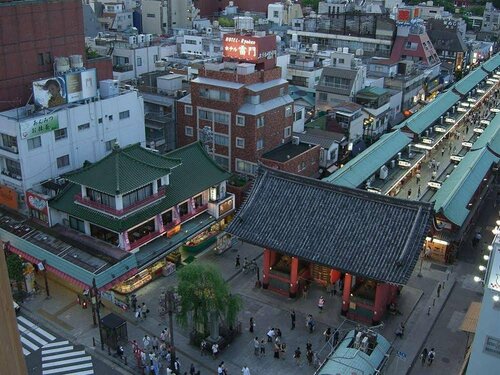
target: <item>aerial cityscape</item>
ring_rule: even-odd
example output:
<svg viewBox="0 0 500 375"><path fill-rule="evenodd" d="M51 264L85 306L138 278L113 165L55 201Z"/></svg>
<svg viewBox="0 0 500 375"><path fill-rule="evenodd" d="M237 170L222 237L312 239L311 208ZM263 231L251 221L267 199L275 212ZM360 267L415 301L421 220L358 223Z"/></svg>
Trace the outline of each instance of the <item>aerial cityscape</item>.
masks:
<svg viewBox="0 0 500 375"><path fill-rule="evenodd" d="M498 374L500 359L500 0L151 0L0 0L0 244L4 254L0 261L0 375L212 375L461 375Z"/></svg>

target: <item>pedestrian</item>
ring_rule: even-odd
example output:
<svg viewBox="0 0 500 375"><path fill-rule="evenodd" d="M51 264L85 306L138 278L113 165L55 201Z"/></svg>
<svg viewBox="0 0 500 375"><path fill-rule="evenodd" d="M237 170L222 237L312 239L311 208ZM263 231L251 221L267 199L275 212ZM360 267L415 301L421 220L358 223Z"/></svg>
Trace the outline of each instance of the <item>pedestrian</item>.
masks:
<svg viewBox="0 0 500 375"><path fill-rule="evenodd" d="M417 172L416 176L416 180L417 184L419 184L421 179L421 176L420 172Z"/></svg>
<svg viewBox="0 0 500 375"><path fill-rule="evenodd" d="M196 370L194 365L195 364L191 363L189 374L191 375L195 375Z"/></svg>
<svg viewBox="0 0 500 375"><path fill-rule="evenodd" d="M147 318L147 314L149 314L149 309L147 307L145 302L143 302L141 308L143 321L144 320Z"/></svg>
<svg viewBox="0 0 500 375"><path fill-rule="evenodd" d="M207 342L204 340L202 340L200 346L200 352L201 356L204 356L204 354L207 348Z"/></svg>
<svg viewBox="0 0 500 375"><path fill-rule="evenodd" d="M249 323L249 332L252 333L254 332L255 322L254 324L254 319L255 318L251 317Z"/></svg>
<svg viewBox="0 0 500 375"><path fill-rule="evenodd" d="M337 294L337 285L335 282L332 287L333 291L333 295L336 296Z"/></svg>
<svg viewBox="0 0 500 375"><path fill-rule="evenodd" d="M248 367L249 366L244 365L242 369L242 375L251 375L250 371Z"/></svg>
<svg viewBox="0 0 500 375"><path fill-rule="evenodd" d="M280 357L279 358L280 350L280 345L279 343L275 343L274 346L274 353L273 357L276 359L279 359Z"/></svg>
<svg viewBox="0 0 500 375"><path fill-rule="evenodd" d="M306 352L312 350L312 344L309 339L306 343Z"/></svg>
<svg viewBox="0 0 500 375"><path fill-rule="evenodd" d="M143 347L146 352L149 348L151 343L151 341L150 337L146 334L143 338Z"/></svg>
<svg viewBox="0 0 500 375"><path fill-rule="evenodd" d="M441 154L443 158L444 156L445 150L444 146L441 151Z"/></svg>
<svg viewBox="0 0 500 375"><path fill-rule="evenodd" d="M306 354L307 361L309 366L312 366L313 362L313 352L312 350L308 350Z"/></svg>
<svg viewBox="0 0 500 375"><path fill-rule="evenodd" d="M259 356L259 351L260 345L258 337L255 337L254 340L254 354L255 356Z"/></svg>
<svg viewBox="0 0 500 375"><path fill-rule="evenodd" d="M417 192L417 198L420 198L421 194L421 187L419 184Z"/></svg>
<svg viewBox="0 0 500 375"><path fill-rule="evenodd" d="M155 336L153 336L153 338L151 342L152 348L155 352L157 352L159 348L159 342L157 337Z"/></svg>
<svg viewBox="0 0 500 375"><path fill-rule="evenodd" d="M472 244L474 248L476 248L482 238L482 234L481 236L480 232L476 232L476 233L472 241Z"/></svg>
<svg viewBox="0 0 500 375"><path fill-rule="evenodd" d="M223 361L218 365L217 374L220 375L224 375L225 371L224 365L224 361Z"/></svg>
<svg viewBox="0 0 500 375"><path fill-rule="evenodd" d="M261 339L260 344L260 354L261 356L265 356L265 340L263 339Z"/></svg>
<svg viewBox="0 0 500 375"><path fill-rule="evenodd" d="M286 344L284 343L282 343L280 347L280 355L282 360L286 359L285 358L286 350Z"/></svg>
<svg viewBox="0 0 500 375"><path fill-rule="evenodd" d="M180 367L181 365L178 357L177 356L174 362L174 369L176 374L179 374L180 372Z"/></svg>
<svg viewBox="0 0 500 375"><path fill-rule="evenodd" d="M412 191L410 187L407 192L407 199L410 199L411 197Z"/></svg>
<svg viewBox="0 0 500 375"><path fill-rule="evenodd" d="M240 263L240 258L239 253L237 256L236 254L235 267L235 268L239 268L241 264Z"/></svg>
<svg viewBox="0 0 500 375"><path fill-rule="evenodd" d="M213 359L216 359L218 354L219 348L218 344L216 343L215 342L212 346L212 355Z"/></svg>
<svg viewBox="0 0 500 375"><path fill-rule="evenodd" d="M434 348L431 348L431 349L428 354L427 358L428 362L428 365L431 366L433 361L435 358L435 352Z"/></svg>
<svg viewBox="0 0 500 375"><path fill-rule="evenodd" d="M325 342L328 342L332 334L331 328L329 326L323 333L323 334L325 337Z"/></svg>
<svg viewBox="0 0 500 375"><path fill-rule="evenodd" d="M138 306L135 311L135 316L136 322L139 322L140 321L142 317L142 313L141 306Z"/></svg>
<svg viewBox="0 0 500 375"><path fill-rule="evenodd" d="M294 330L295 329L296 319L296 314L294 310L292 310L290 314L291 320L291 330Z"/></svg>
<svg viewBox="0 0 500 375"><path fill-rule="evenodd" d="M295 350L293 358L295 359L295 362L297 366L300 366L301 362L301 354L300 347L296 347L298 348Z"/></svg>
<svg viewBox="0 0 500 375"><path fill-rule="evenodd" d="M441 283L439 283L437 289L437 298L441 297L440 296L441 287Z"/></svg>
<svg viewBox="0 0 500 375"><path fill-rule="evenodd" d="M333 335L333 346L335 347L337 345L339 338L339 331L336 329Z"/></svg>
<svg viewBox="0 0 500 375"><path fill-rule="evenodd" d="M307 299L308 293L308 288L307 284L304 284L302 291L302 295L303 299Z"/></svg>
<svg viewBox="0 0 500 375"><path fill-rule="evenodd" d="M437 175L437 174L436 170L433 170L432 173L432 178L431 176L432 180L435 180Z"/></svg>
<svg viewBox="0 0 500 375"><path fill-rule="evenodd" d="M309 333L313 333L315 326L315 324L311 314L309 314L306 319L306 326L308 327L309 331Z"/></svg>
<svg viewBox="0 0 500 375"><path fill-rule="evenodd" d="M324 296L321 296L318 301L318 304L319 312L322 313L325 302L324 298L322 297Z"/></svg>
<svg viewBox="0 0 500 375"><path fill-rule="evenodd" d="M402 338L403 338L405 326L404 325L401 321L399 325L399 326L396 331L395 333L397 337Z"/></svg>
<svg viewBox="0 0 500 375"><path fill-rule="evenodd" d="M272 343L274 340L275 332L274 328L270 328L268 332L267 333L267 340L268 344L270 342Z"/></svg>
<svg viewBox="0 0 500 375"><path fill-rule="evenodd" d="M343 279L339 279L338 281L339 287L339 291L342 292L343 288Z"/></svg>
<svg viewBox="0 0 500 375"><path fill-rule="evenodd" d="M137 298L135 294L132 294L131 300L133 311L135 312L137 308Z"/></svg>

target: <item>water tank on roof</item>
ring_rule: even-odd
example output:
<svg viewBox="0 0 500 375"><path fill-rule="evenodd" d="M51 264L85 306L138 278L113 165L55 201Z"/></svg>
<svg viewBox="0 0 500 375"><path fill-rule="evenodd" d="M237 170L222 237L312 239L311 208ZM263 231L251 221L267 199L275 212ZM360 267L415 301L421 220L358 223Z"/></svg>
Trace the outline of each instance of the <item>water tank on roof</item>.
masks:
<svg viewBox="0 0 500 375"><path fill-rule="evenodd" d="M146 38L144 34L139 34L138 37L138 43L143 43L145 42L145 38Z"/></svg>
<svg viewBox="0 0 500 375"><path fill-rule="evenodd" d="M292 41L297 42L298 40L298 36L295 32L293 35L292 33Z"/></svg>
<svg viewBox="0 0 500 375"><path fill-rule="evenodd" d="M69 70L70 69L70 65L69 60L67 57L57 57L55 58L56 68L56 72L59 73L63 73Z"/></svg>
<svg viewBox="0 0 500 375"><path fill-rule="evenodd" d="M137 44L137 36L133 35L135 36L129 36L129 44Z"/></svg>
<svg viewBox="0 0 500 375"><path fill-rule="evenodd" d="M119 93L119 82L118 80L106 79L108 80L103 80L99 82L99 90L101 98L112 97L110 96L118 95Z"/></svg>
<svg viewBox="0 0 500 375"><path fill-rule="evenodd" d="M380 169L379 174L379 178L383 180L385 180L387 177L389 172L387 166L383 165Z"/></svg>
<svg viewBox="0 0 500 375"><path fill-rule="evenodd" d="M343 48L342 52L345 53L349 53L349 48L347 47L343 47Z"/></svg>
<svg viewBox="0 0 500 375"><path fill-rule="evenodd" d="M83 67L83 62L82 55L73 55L69 56L71 67L71 68L78 69L84 68Z"/></svg>
<svg viewBox="0 0 500 375"><path fill-rule="evenodd" d="M152 34L145 34L145 41L147 42L151 42L152 38Z"/></svg>
<svg viewBox="0 0 500 375"><path fill-rule="evenodd" d="M313 52L317 52L318 50L318 45L319 44L316 43L312 44L312 50Z"/></svg>

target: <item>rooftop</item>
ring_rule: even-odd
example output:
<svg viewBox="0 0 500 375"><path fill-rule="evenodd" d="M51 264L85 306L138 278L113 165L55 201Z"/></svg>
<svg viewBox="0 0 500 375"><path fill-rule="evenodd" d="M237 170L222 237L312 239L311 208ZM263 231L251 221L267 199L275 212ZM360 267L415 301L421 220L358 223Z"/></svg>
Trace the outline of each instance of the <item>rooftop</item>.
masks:
<svg viewBox="0 0 500 375"><path fill-rule="evenodd" d="M288 255L370 279L397 284L406 284L417 261L424 240L429 228L433 205L383 196L356 189L346 188L275 170L261 167L246 201L226 230L244 241L258 246L278 251Z"/></svg>
<svg viewBox="0 0 500 375"><path fill-rule="evenodd" d="M310 144L301 141L298 145L291 143L293 142L288 142L262 155L262 158L272 160L283 163L288 161L305 152L311 148Z"/></svg>

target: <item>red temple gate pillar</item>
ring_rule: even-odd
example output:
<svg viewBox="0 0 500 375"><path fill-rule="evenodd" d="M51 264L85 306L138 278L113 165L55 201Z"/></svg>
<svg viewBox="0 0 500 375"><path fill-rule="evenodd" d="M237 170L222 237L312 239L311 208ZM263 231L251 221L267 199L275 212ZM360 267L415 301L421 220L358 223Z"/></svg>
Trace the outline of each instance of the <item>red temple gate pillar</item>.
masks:
<svg viewBox="0 0 500 375"><path fill-rule="evenodd" d="M342 299L342 307L341 314L345 316L349 310L350 299L351 289L352 279L352 275L347 273L346 273L344 277L344 285Z"/></svg>
<svg viewBox="0 0 500 375"><path fill-rule="evenodd" d="M382 283L377 283L376 291L375 296L374 307L372 320L372 324L375 325L379 324L385 312L388 303L390 292L389 294L390 289L388 284Z"/></svg>
<svg viewBox="0 0 500 375"><path fill-rule="evenodd" d="M398 286L396 285L389 285L389 297L388 304L395 303L397 302Z"/></svg>
<svg viewBox="0 0 500 375"><path fill-rule="evenodd" d="M263 282L263 286L262 284L263 289L267 289L269 285L270 279L270 275L271 259L272 251L268 249L264 249L263 258L263 267L262 272Z"/></svg>
<svg viewBox="0 0 500 375"><path fill-rule="evenodd" d="M295 298L297 294L298 286L298 271L299 261L297 257L292 257L291 259L290 274L290 280L289 297L291 298Z"/></svg>

